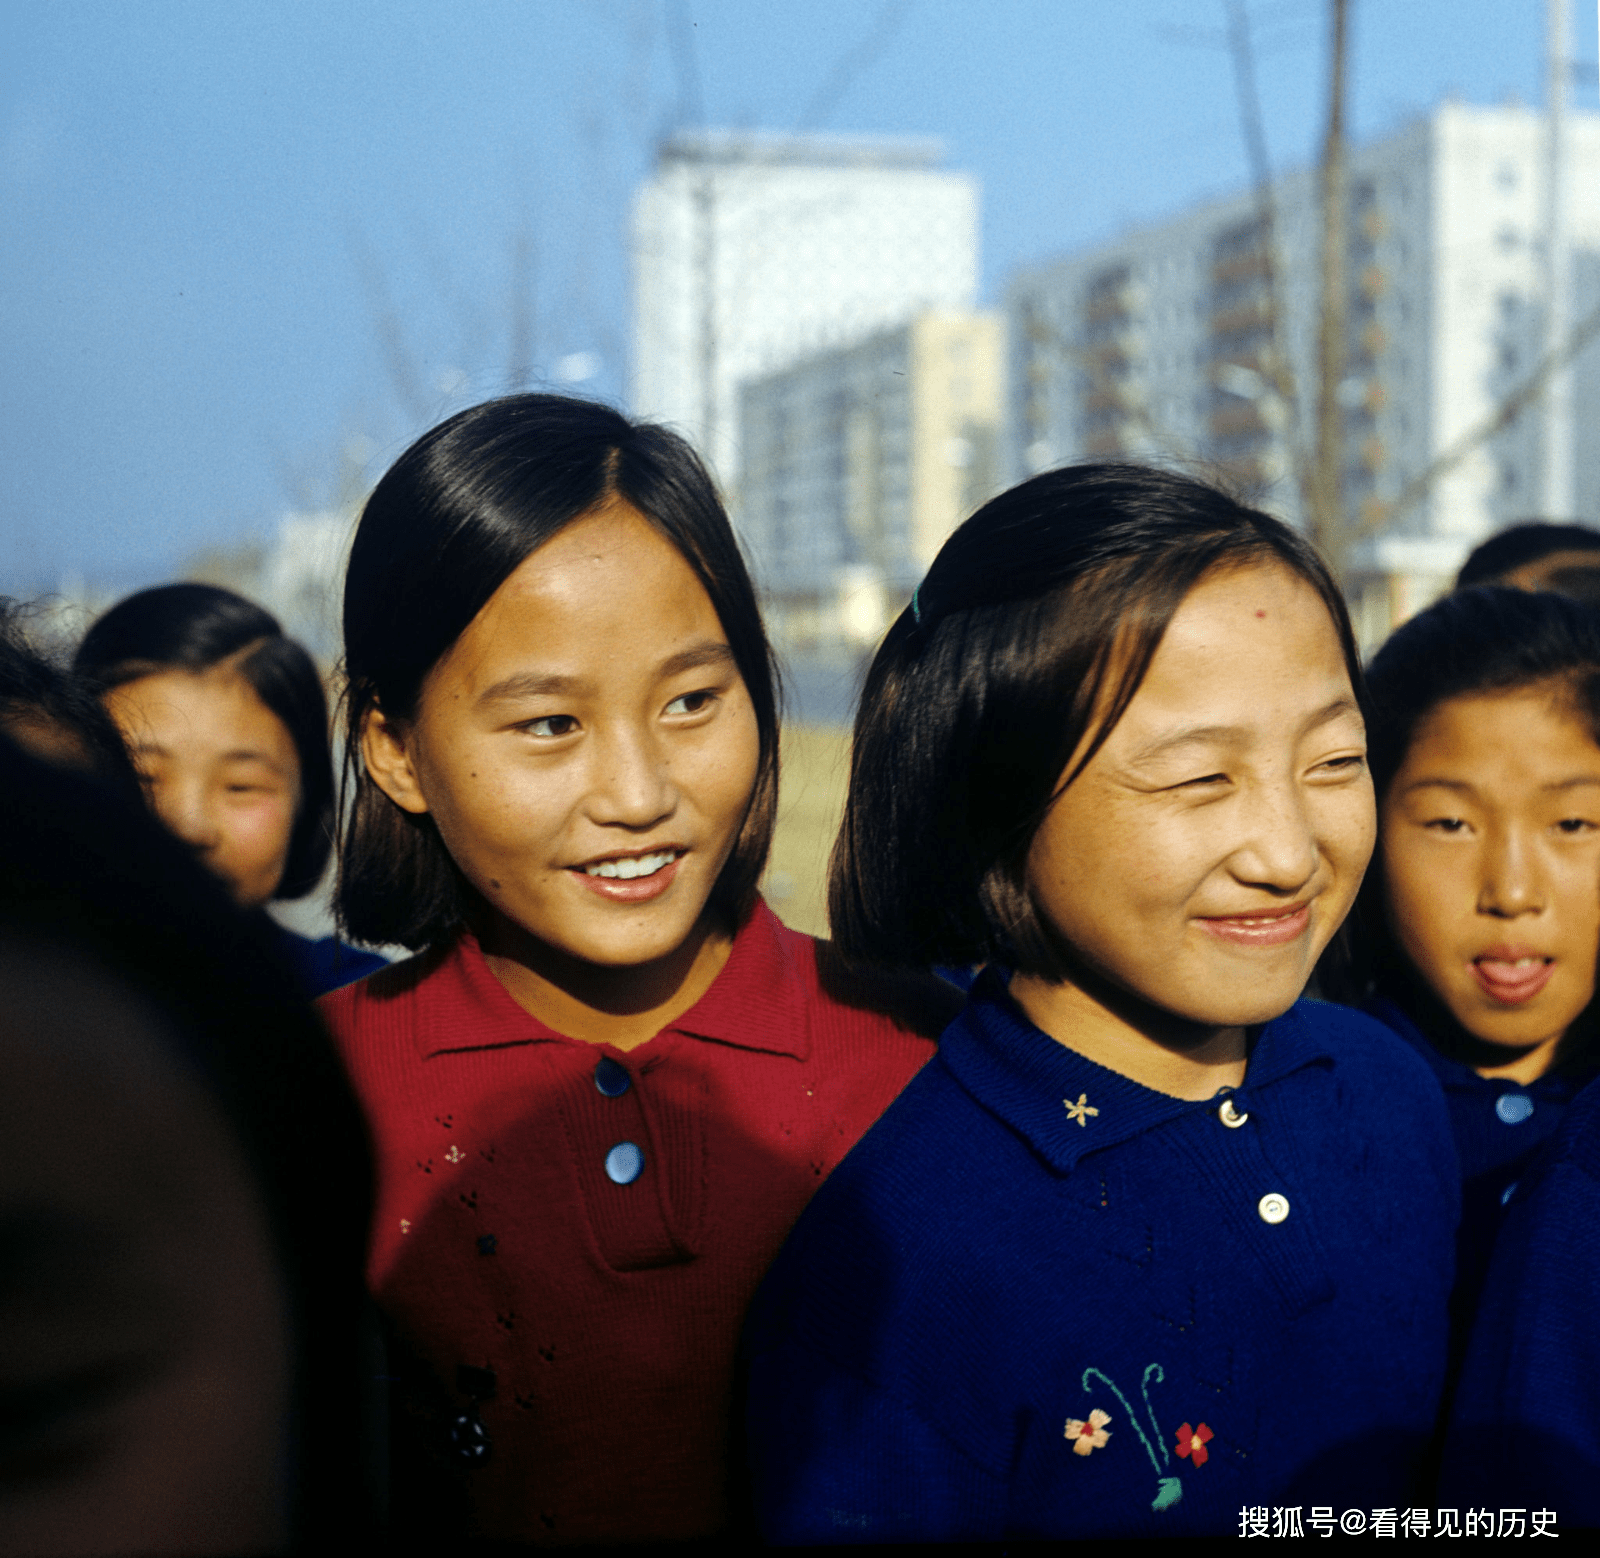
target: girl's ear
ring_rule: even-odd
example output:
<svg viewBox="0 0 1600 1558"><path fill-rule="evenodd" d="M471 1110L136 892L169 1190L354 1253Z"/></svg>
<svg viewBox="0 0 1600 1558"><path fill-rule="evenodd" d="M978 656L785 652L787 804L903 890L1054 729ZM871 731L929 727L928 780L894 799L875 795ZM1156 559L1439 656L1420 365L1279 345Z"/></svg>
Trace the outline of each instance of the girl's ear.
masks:
<svg viewBox="0 0 1600 1558"><path fill-rule="evenodd" d="M362 723L362 753L365 769L379 789L402 809L415 814L428 813L429 807L416 776L409 749L409 740L413 733L405 723L389 719L375 705L367 713Z"/></svg>

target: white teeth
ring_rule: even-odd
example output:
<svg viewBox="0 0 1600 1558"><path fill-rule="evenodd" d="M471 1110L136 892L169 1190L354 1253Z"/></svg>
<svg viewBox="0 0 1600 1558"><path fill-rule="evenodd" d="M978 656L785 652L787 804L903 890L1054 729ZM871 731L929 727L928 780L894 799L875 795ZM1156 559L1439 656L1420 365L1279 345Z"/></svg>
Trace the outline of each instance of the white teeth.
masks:
<svg viewBox="0 0 1600 1558"><path fill-rule="evenodd" d="M655 874L678 857L678 851L666 851L641 856L610 860L596 863L583 868L587 875L607 878L630 880Z"/></svg>

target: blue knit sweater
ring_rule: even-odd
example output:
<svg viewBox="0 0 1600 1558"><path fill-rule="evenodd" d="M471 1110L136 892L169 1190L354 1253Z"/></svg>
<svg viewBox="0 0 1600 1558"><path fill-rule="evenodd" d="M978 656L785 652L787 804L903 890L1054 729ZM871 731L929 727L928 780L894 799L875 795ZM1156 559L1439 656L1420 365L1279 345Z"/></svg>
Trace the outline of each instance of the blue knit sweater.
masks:
<svg viewBox="0 0 1600 1558"><path fill-rule="evenodd" d="M1600 1527L1600 1085L1598 1080L1578 1095L1546 1152L1513 1192L1498 1240L1448 1426L1439 1502L1553 1509L1563 1527Z"/></svg>
<svg viewBox="0 0 1600 1558"><path fill-rule="evenodd" d="M1462 1212L1456 1247L1456 1288L1451 1303L1456 1336L1451 1354L1458 1359L1476 1311L1507 1200L1518 1181L1556 1131L1582 1083L1566 1075L1548 1074L1528 1084L1482 1077L1470 1067L1441 1053L1404 1008L1386 996L1375 996L1363 1008L1407 1041L1430 1068L1444 1093L1461 1170Z"/></svg>
<svg viewBox="0 0 1600 1558"><path fill-rule="evenodd" d="M1224 1101L1189 1102L1147 1089L1072 1052L1031 1026L988 973L932 1060L821 1188L772 1268L748 1322L749 1434L758 1515L770 1540L810 1542L1235 1534L1242 1505L1377 1507L1407 1503L1409 1467L1433 1425L1443 1370L1458 1173L1440 1092L1417 1055L1374 1021L1342 1008L1303 1001L1258 1034L1243 1086Z"/></svg>

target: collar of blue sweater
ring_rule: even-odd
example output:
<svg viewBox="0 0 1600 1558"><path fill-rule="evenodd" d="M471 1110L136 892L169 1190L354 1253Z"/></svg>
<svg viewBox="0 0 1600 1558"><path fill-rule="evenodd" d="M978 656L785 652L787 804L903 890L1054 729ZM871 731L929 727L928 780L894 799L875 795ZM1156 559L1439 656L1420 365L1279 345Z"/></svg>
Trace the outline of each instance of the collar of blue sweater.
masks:
<svg viewBox="0 0 1600 1558"><path fill-rule="evenodd" d="M968 1006L940 1039L940 1058L974 1100L1017 1130L1057 1171L1068 1172L1087 1154L1112 1147L1188 1113L1216 1110L1227 1095L1238 1112L1247 1114L1252 1095L1311 1065L1334 1065L1333 1025L1317 1020L1318 1003L1302 1001L1260 1030L1253 1041L1243 1086L1202 1101L1185 1100L1150 1089L1096 1063L1057 1042L1028 1021L1006 992L1004 976L992 968L979 978Z"/></svg>
<svg viewBox="0 0 1600 1558"><path fill-rule="evenodd" d="M1539 1100L1564 1101L1574 1096L1589 1078L1576 1079L1557 1073L1549 1073L1527 1084L1504 1078L1485 1078L1466 1064L1440 1053L1407 1011L1386 995L1375 994L1363 1003L1362 1009L1408 1042L1430 1067L1446 1092L1477 1095L1492 1099L1503 1093L1525 1093Z"/></svg>

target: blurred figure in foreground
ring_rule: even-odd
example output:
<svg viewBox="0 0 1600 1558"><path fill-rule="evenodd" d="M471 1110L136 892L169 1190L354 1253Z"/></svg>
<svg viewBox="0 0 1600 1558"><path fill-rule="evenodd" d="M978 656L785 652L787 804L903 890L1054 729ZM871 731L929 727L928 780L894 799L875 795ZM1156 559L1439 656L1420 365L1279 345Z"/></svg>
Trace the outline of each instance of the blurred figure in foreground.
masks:
<svg viewBox="0 0 1600 1558"><path fill-rule="evenodd" d="M279 1552L323 1546L352 1550L371 1533L370 1479L364 1477L362 1257L370 1195L366 1137L336 1061L267 937L170 843L139 806L0 737L0 1177L0 1551L51 1554Z"/></svg>
<svg viewBox="0 0 1600 1558"><path fill-rule="evenodd" d="M96 774L105 782L131 796L138 794L139 782L116 727L93 692L83 681L50 659L30 641L25 625L25 607L0 597L0 731L38 758Z"/></svg>
<svg viewBox="0 0 1600 1558"><path fill-rule="evenodd" d="M261 911L270 901L301 899L317 888L332 845L333 785L325 694L312 657L268 613L232 592L205 584L179 583L139 592L110 609L91 627L77 653L74 669L96 687L120 729L160 819L222 880L240 907ZM309 995L319 995L385 966L385 959L344 946L331 936L316 941L278 927L277 932Z"/></svg>
<svg viewBox="0 0 1600 1558"><path fill-rule="evenodd" d="M1560 593L1592 604L1600 604L1600 531L1579 524L1530 521L1508 527L1482 543L1470 553L1457 576L1457 590L1480 585L1497 584L1528 591Z"/></svg>

